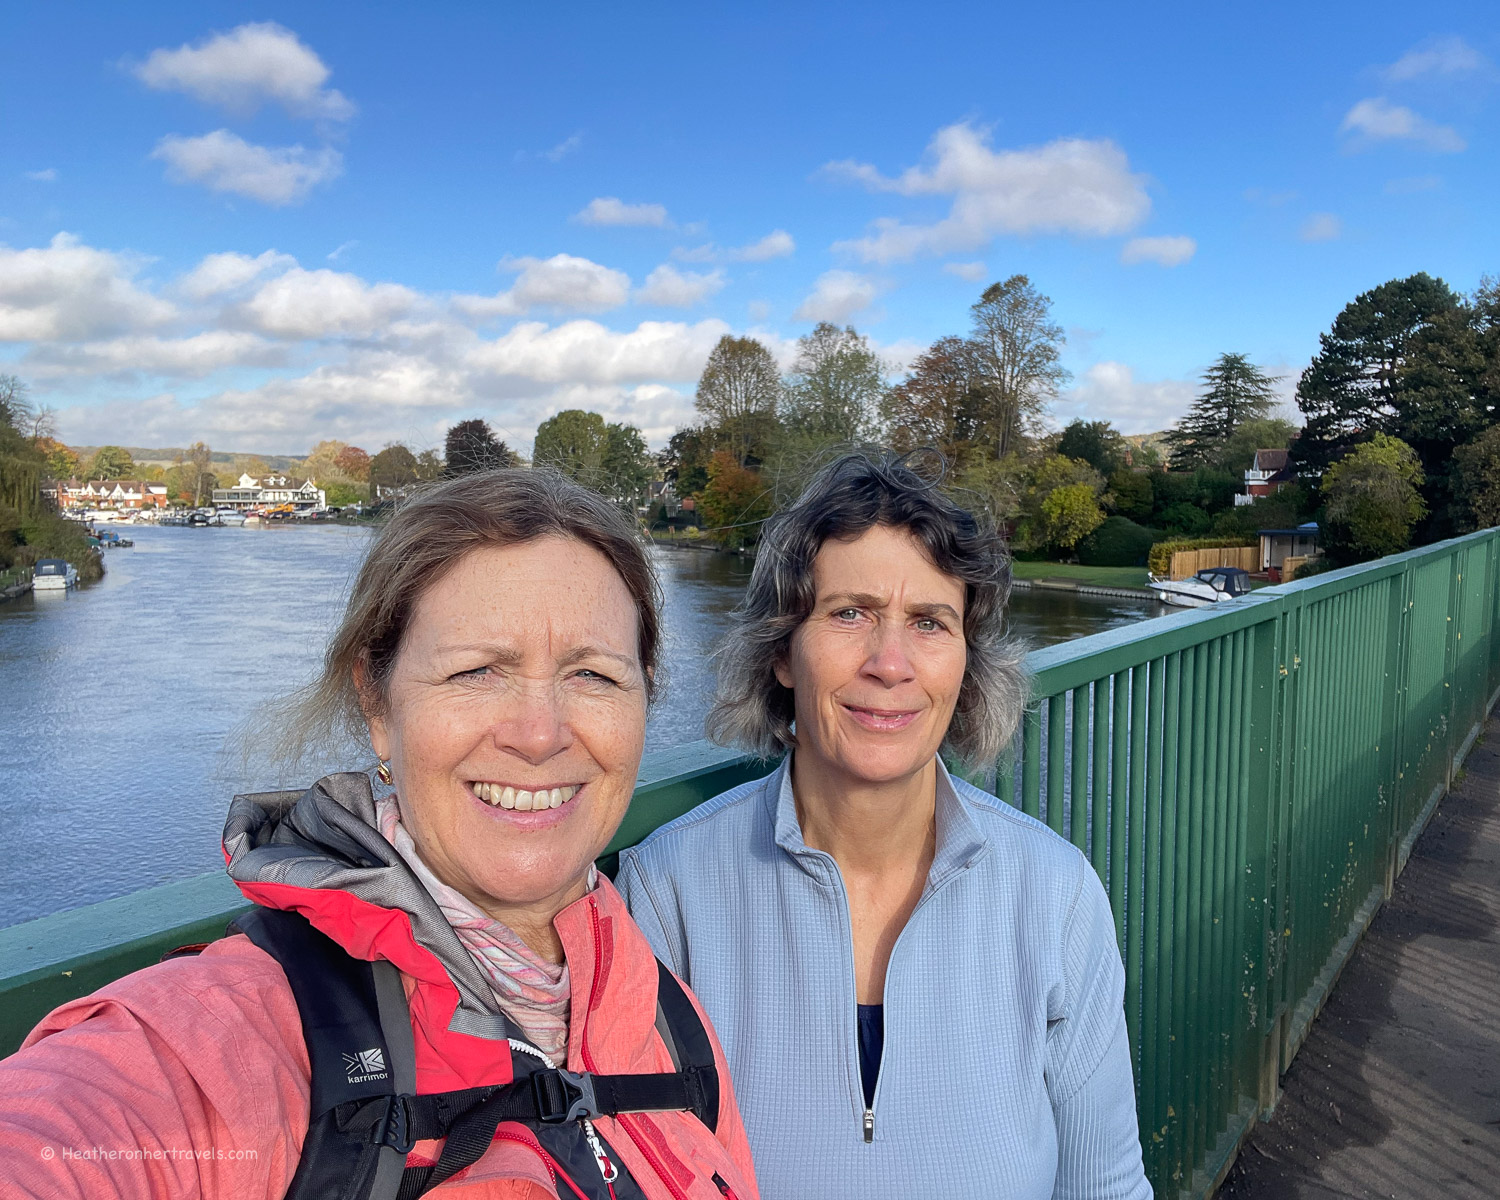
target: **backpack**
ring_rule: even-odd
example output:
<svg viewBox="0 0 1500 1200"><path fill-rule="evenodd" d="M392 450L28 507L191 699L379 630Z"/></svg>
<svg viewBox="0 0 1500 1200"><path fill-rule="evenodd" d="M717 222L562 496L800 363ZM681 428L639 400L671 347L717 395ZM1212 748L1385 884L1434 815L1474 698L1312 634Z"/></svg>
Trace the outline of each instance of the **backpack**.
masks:
<svg viewBox="0 0 1500 1200"><path fill-rule="evenodd" d="M513 1081L506 1084L415 1095L415 1056L407 1001L397 969L390 962L355 959L298 913L257 906L228 926L274 957L285 972L298 1007L311 1068L310 1127L285 1200L413 1200L479 1159L487 1150L501 1121L518 1121L529 1127L577 1195L604 1200L644 1200L644 1194L592 1125L590 1118L636 1112L691 1111L712 1133L717 1127L720 1082L709 1035L681 984L658 959L657 1029L679 1070L671 1073L600 1075L549 1068L541 1056L512 1051ZM446 1138L436 1165L407 1167L406 1158L416 1141ZM712 1181L728 1196L728 1186L717 1174Z"/></svg>

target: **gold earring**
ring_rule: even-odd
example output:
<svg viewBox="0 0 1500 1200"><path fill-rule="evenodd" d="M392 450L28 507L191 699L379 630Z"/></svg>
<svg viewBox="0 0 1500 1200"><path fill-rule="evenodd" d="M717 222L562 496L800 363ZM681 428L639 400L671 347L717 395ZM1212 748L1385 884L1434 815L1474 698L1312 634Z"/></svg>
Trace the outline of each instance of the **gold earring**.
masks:
<svg viewBox="0 0 1500 1200"><path fill-rule="evenodd" d="M387 762L381 761L378 766L376 773L377 777L380 781L388 786L393 784L393 776Z"/></svg>

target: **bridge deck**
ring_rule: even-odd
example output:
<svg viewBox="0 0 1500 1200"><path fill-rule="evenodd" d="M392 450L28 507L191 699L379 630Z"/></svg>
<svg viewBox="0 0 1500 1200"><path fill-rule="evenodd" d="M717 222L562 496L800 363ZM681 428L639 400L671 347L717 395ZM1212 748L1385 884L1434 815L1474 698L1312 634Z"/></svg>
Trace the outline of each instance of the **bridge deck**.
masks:
<svg viewBox="0 0 1500 1200"><path fill-rule="evenodd" d="M1218 1196L1235 1200L1324 1200L1332 1198L1500 1197L1500 719L1489 720L1484 741L1471 751L1462 783L1443 801L1417 845L1390 901L1376 918L1283 1081L1285 1090L1270 1122L1255 1131Z"/></svg>

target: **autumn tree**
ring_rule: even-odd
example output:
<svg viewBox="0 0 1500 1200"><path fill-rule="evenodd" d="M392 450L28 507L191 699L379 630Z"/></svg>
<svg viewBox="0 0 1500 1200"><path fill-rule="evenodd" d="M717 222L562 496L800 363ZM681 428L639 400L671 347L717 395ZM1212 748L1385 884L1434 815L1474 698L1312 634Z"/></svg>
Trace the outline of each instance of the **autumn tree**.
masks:
<svg viewBox="0 0 1500 1200"><path fill-rule="evenodd" d="M762 456L753 452L762 447L775 426L777 407L781 397L781 379L774 359L768 349L754 338L724 335L711 351L697 386L696 404L722 445L726 446L740 465Z"/></svg>
<svg viewBox="0 0 1500 1200"><path fill-rule="evenodd" d="M1248 422L1267 420L1276 405L1275 379L1259 369L1243 354L1223 352L1203 374L1201 389L1188 411L1165 436L1170 452L1170 465L1175 470L1190 470L1200 467L1221 465L1224 450L1239 429Z"/></svg>
<svg viewBox="0 0 1500 1200"><path fill-rule="evenodd" d="M960 461L979 435L984 404L983 374L975 345L965 338L950 336L941 338L914 360L905 378L882 395L880 411L890 445L903 453L927 445L942 452L952 463Z"/></svg>
<svg viewBox="0 0 1500 1200"><path fill-rule="evenodd" d="M1059 364L1064 338L1062 327L1051 320L1051 299L1037 291L1025 275L1018 274L988 287L971 309L972 325L969 340L974 346L982 380L980 388L982 427L996 458L1002 459L1036 431L1053 397L1071 375Z"/></svg>
<svg viewBox="0 0 1500 1200"><path fill-rule="evenodd" d="M1104 477L1087 462L1057 454L1047 454L1033 462L1024 476L1020 492L1016 539L1021 548L1029 550L1054 549L1070 550L1105 519L1100 502L1106 487Z"/></svg>
<svg viewBox="0 0 1500 1200"><path fill-rule="evenodd" d="M488 469L520 466L520 457L495 435L487 422L477 417L459 422L448 429L445 440L444 473L450 477Z"/></svg>
<svg viewBox="0 0 1500 1200"><path fill-rule="evenodd" d="M357 482L368 482L371 459L367 452L358 446L348 445L343 448L334 460L334 465L343 476Z"/></svg>
<svg viewBox="0 0 1500 1200"><path fill-rule="evenodd" d="M758 473L743 466L728 451L717 451L707 465L708 482L700 496L699 506L706 532L722 545L732 549L740 548L758 538L761 523L772 511L772 498Z"/></svg>
<svg viewBox="0 0 1500 1200"><path fill-rule="evenodd" d="M1329 555L1339 562L1358 562L1399 552L1409 547L1412 528L1427 511L1419 491L1424 480L1421 464L1414 451L1401 440L1379 432L1324 470L1321 486L1325 503L1324 538Z"/></svg>
<svg viewBox="0 0 1500 1200"><path fill-rule="evenodd" d="M870 347L866 338L851 327L840 328L825 321L798 340L798 353L781 395L780 413L782 425L803 437L834 442L857 442L873 436L878 424L880 398L884 389L883 371L879 358Z"/></svg>
<svg viewBox="0 0 1500 1200"><path fill-rule="evenodd" d="M53 479L63 480L76 477L81 469L81 461L78 454L68 446L51 437L40 437L35 440L34 445L45 457L47 474Z"/></svg>

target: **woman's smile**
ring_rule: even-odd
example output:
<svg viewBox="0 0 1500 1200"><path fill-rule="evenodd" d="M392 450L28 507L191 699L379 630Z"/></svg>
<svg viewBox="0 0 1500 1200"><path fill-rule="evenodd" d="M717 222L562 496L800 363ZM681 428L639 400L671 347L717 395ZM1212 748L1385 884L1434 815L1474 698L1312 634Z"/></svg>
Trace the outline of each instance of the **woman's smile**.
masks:
<svg viewBox="0 0 1500 1200"><path fill-rule="evenodd" d="M861 706L841 701L841 706L861 728L874 732L893 732L906 729L919 715L921 709L896 709Z"/></svg>

